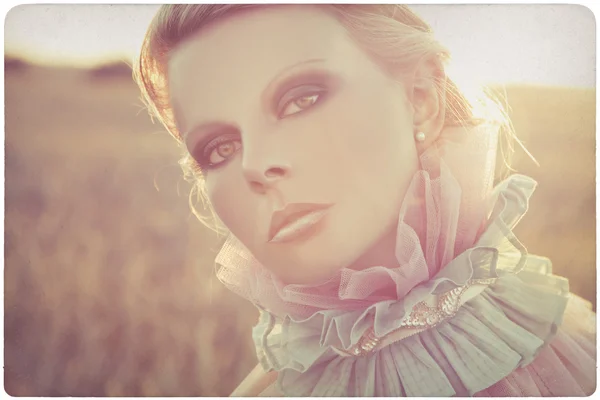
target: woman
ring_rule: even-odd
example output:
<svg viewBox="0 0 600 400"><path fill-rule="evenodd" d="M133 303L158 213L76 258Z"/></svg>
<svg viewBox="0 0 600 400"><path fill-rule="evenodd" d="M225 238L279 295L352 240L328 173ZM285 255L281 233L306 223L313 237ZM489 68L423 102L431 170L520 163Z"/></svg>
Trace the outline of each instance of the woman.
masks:
<svg viewBox="0 0 600 400"><path fill-rule="evenodd" d="M218 229L228 231L228 239L217 258L221 282L257 306L262 314L253 334L260 363L233 395L341 396L550 396L591 394L595 389L595 316L581 299L569 294L567 280L551 274L550 260L528 254L511 230L525 212L536 182L519 174L494 182L498 136L506 133L506 121L467 100L445 73L448 52L435 40L428 25L404 6L386 5L173 5L162 7L149 28L135 74L150 109L187 151L182 163L214 215Z"/></svg>

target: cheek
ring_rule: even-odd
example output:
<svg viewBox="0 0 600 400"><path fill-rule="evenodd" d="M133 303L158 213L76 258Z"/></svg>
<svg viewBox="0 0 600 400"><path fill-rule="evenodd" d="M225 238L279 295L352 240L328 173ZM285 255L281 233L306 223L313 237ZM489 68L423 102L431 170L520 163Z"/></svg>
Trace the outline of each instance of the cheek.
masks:
<svg viewBox="0 0 600 400"><path fill-rule="evenodd" d="M251 201L248 195L244 191L244 186L240 179L233 177L230 171L222 170L223 171L210 172L214 175L207 178L205 186L207 196L214 211L218 217L231 232L239 238L246 236L246 233L252 226L251 216L253 215ZM242 198L248 201L238 201Z"/></svg>
<svg viewBox="0 0 600 400"><path fill-rule="evenodd" d="M352 105L344 126L345 139L339 146L344 146L345 162L345 181L352 195L352 204L360 209L355 210L356 214L368 214L372 216L363 222L365 231L383 226L388 218L397 219L397 212L410 181L418 167L417 151L412 135L412 122L405 108L393 99L377 102L376 106L368 102Z"/></svg>
<svg viewBox="0 0 600 400"><path fill-rule="evenodd" d="M416 157L416 149L412 136L412 123L405 106L395 99L388 99L388 101L373 102L369 101L355 101L344 104L341 110L337 110L338 115L344 114L343 118L338 119L341 123L330 132L340 132L334 138L331 148L336 149L341 157L337 161L344 159L345 168L349 168L352 172L353 177L361 176L370 179L383 175L396 174L400 171L412 172ZM353 96L354 99L367 98L364 96Z"/></svg>

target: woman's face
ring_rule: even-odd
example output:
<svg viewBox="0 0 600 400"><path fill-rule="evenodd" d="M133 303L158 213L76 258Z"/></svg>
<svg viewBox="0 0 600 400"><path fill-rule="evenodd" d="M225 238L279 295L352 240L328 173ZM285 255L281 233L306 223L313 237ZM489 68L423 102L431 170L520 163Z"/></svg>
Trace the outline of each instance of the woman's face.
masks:
<svg viewBox="0 0 600 400"><path fill-rule="evenodd" d="M203 170L208 197L218 217L261 263L286 283L310 283L325 280L342 267L357 269L394 262L395 234L401 201L418 164L413 132L412 110L403 87L388 76L362 52L335 18L317 7L290 5L254 9L235 14L208 27L178 47L171 55L168 66L171 101L187 148ZM286 222L292 224L282 228L273 240L272 235Z"/></svg>

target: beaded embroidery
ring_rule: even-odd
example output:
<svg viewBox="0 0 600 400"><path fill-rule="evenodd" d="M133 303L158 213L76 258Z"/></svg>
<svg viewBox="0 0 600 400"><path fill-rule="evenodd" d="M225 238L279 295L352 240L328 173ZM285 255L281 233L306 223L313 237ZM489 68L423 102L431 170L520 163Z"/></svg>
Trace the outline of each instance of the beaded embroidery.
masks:
<svg viewBox="0 0 600 400"><path fill-rule="evenodd" d="M432 328L449 318L453 317L457 312L461 305L461 297L466 290L471 286L475 284L483 284L488 285L494 282L496 278L489 278L487 279L475 279L471 280L464 286L458 287L440 295L435 306L430 306L424 301L417 303L413 308L409 315L401 321L399 329L406 328L427 329ZM371 327L359 340L357 344L344 353L355 356L364 356L374 351L385 336L380 338L375 335ZM391 334L397 331L392 331Z"/></svg>

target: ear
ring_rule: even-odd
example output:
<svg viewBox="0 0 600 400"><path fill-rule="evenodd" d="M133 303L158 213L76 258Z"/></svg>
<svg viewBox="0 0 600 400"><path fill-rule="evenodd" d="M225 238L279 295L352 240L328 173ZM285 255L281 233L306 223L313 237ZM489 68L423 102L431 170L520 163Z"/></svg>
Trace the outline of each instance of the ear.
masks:
<svg viewBox="0 0 600 400"><path fill-rule="evenodd" d="M420 60L413 71L415 72L409 78L407 86L408 93L408 97L413 113L413 117L414 133L421 132L425 133L425 141L419 143L419 147L426 148L439 137L443 127L445 118L446 100L446 76L441 62L435 57L427 57Z"/></svg>

